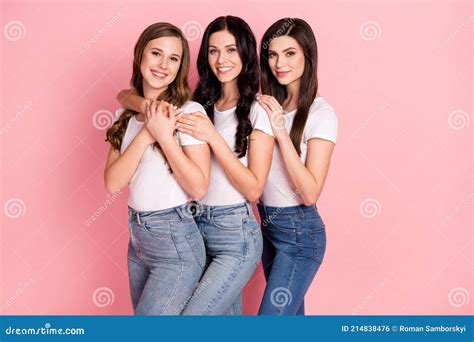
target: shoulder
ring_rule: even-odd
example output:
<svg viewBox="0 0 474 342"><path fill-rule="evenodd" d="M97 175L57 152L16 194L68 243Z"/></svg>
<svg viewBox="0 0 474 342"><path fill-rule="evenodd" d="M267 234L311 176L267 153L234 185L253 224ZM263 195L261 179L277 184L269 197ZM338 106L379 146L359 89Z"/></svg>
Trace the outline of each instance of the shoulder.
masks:
<svg viewBox="0 0 474 342"><path fill-rule="evenodd" d="M333 122L337 124L337 116L334 108L321 97L317 97L314 101L310 108L308 116L308 122L315 122L326 121Z"/></svg>
<svg viewBox="0 0 474 342"><path fill-rule="evenodd" d="M115 119L118 119L122 114L125 110L125 108L121 107L120 107L116 109L115 114Z"/></svg>
<svg viewBox="0 0 474 342"><path fill-rule="evenodd" d="M121 107L120 107L116 109L114 119L113 117L113 122L116 122L125 111L125 108Z"/></svg>
<svg viewBox="0 0 474 342"><path fill-rule="evenodd" d="M206 114L206 110L204 108L200 103L193 101L187 101L182 107L183 113L188 114L186 113L201 112L204 114Z"/></svg>

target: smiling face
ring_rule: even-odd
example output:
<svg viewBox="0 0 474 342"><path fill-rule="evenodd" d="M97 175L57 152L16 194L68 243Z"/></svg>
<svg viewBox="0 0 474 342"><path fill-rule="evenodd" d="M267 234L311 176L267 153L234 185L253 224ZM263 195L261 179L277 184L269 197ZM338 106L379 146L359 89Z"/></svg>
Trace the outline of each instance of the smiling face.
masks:
<svg viewBox="0 0 474 342"><path fill-rule="evenodd" d="M222 84L236 79L242 70L242 62L237 47L235 37L227 30L211 33L209 38L208 57L208 62L211 69L214 74Z"/></svg>
<svg viewBox="0 0 474 342"><path fill-rule="evenodd" d="M303 74L305 65L305 57L302 48L294 38L287 36L281 36L271 40L268 50L268 62L272 73L281 85L287 85L300 80Z"/></svg>
<svg viewBox="0 0 474 342"><path fill-rule="evenodd" d="M143 77L143 85L144 89L163 90L167 88L175 79L180 68L183 51L182 43L180 39L176 37L167 36L150 40L147 44L144 49L140 66L140 70Z"/></svg>

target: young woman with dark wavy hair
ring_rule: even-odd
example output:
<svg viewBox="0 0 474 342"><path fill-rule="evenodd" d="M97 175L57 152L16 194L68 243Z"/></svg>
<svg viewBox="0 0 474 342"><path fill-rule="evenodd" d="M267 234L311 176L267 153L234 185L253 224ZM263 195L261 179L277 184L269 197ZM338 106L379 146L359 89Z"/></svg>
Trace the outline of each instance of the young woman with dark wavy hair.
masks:
<svg viewBox="0 0 474 342"><path fill-rule="evenodd" d="M258 101L264 108L269 116L276 141L268 180L258 207L262 223L262 229L264 236L264 246L262 259L267 283L259 313L263 315L304 315L304 297L323 260L326 244L325 226L315 204L320 197L328 172L331 158L337 137L338 123L334 110L318 93L318 81L317 76L318 54L316 42L312 29L303 19L286 18L276 21L263 35L260 52L261 81L263 95L258 97Z"/></svg>
<svg viewBox="0 0 474 342"><path fill-rule="evenodd" d="M107 132L107 139L111 145L104 174L106 190L113 193L128 185L130 189L128 201L130 238L128 253L128 265L131 297L135 315L180 315L201 277L205 264L205 251L202 237L192 216L189 212L188 197L199 199L205 195L208 187L210 163L210 152L207 144L184 133L175 134L176 115L182 112L205 112L200 104L189 101L190 93L187 81L190 60L188 44L178 27L167 23L157 23L146 28L135 45L131 85L135 92L146 99L146 107L142 110L117 109L115 122Z"/></svg>

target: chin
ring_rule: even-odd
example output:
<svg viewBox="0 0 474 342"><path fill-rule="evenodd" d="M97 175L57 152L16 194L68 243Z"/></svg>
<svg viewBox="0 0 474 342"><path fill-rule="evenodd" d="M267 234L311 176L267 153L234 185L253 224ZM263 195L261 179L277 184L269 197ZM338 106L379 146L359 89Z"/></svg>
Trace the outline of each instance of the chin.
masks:
<svg viewBox="0 0 474 342"><path fill-rule="evenodd" d="M234 80L238 77L238 74L234 75L229 75L219 76L215 76L218 78L219 82L224 83L230 82Z"/></svg>

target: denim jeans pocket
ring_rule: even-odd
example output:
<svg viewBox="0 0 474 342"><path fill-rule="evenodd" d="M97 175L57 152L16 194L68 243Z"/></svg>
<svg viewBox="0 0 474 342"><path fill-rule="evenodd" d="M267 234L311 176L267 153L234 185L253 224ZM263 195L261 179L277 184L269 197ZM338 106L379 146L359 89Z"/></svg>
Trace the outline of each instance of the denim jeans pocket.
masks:
<svg viewBox="0 0 474 342"><path fill-rule="evenodd" d="M152 222L145 222L141 224L137 224L136 237L137 246L141 254L145 260L156 261L167 259L168 260L180 260L175 241L170 229L169 224L165 221L156 221Z"/></svg>
<svg viewBox="0 0 474 342"><path fill-rule="evenodd" d="M227 230L232 230L236 231L242 229L243 220L242 215L241 213L234 213L236 214L222 215L217 215L212 217L211 219L211 223L216 227L220 229Z"/></svg>
<svg viewBox="0 0 474 342"><path fill-rule="evenodd" d="M157 236L159 237L165 235L171 235L171 231L169 221L165 220L158 220L154 221L144 221L140 226L147 232L151 235Z"/></svg>
<svg viewBox="0 0 474 342"><path fill-rule="evenodd" d="M296 225L293 218L291 216L282 214L275 214L277 215L267 216L267 226L270 228L274 228L279 231L283 233L290 234L296 234Z"/></svg>

